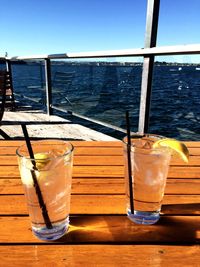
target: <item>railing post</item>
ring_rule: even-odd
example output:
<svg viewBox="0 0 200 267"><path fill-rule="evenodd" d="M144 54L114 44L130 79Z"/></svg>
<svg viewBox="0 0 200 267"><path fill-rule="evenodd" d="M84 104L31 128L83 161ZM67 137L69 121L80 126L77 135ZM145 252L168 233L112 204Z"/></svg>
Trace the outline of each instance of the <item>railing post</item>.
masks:
<svg viewBox="0 0 200 267"><path fill-rule="evenodd" d="M6 70L11 73L11 64L10 60L6 59Z"/></svg>
<svg viewBox="0 0 200 267"><path fill-rule="evenodd" d="M147 132L148 132L149 123L149 119L151 100L152 83L153 73L154 59L154 55L147 55L149 56L144 56L143 67L142 77L141 90L140 107L139 122L138 131L142 133ZM147 11L146 25L145 40L145 48L149 48L154 47L156 46L157 34L158 22L159 12L160 0L148 0Z"/></svg>
<svg viewBox="0 0 200 267"><path fill-rule="evenodd" d="M46 100L47 114L50 115L52 114L52 107L51 109L52 101L52 92L51 75L51 63L49 58L46 58L45 61L45 74L46 90Z"/></svg>
<svg viewBox="0 0 200 267"><path fill-rule="evenodd" d="M7 98L7 102L6 104L10 103L10 110L15 111L16 107L15 102L14 91L13 86L12 69L12 65L10 60L8 59L6 59L6 69L9 74L9 84L7 84L7 89L9 92L9 93L6 98Z"/></svg>

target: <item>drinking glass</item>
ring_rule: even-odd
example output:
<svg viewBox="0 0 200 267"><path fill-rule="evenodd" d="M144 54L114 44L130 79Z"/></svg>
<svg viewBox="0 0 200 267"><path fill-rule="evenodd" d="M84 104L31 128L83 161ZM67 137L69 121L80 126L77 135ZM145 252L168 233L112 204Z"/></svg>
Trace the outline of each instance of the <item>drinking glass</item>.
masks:
<svg viewBox="0 0 200 267"><path fill-rule="evenodd" d="M154 224L159 220L161 207L163 198L171 155L170 151L167 147L163 147L154 149L152 146L154 142L162 138L161 136L149 134L136 134L131 136L131 141L129 146L127 143L127 138L123 139L124 145L125 171L125 181L127 201L127 215L130 220L138 224Z"/></svg>
<svg viewBox="0 0 200 267"><path fill-rule="evenodd" d="M45 140L39 141L32 142L32 149L34 154L34 158L30 158L28 149L25 144L19 147L16 152L18 157L18 161L21 178L24 188L25 195L28 207L29 214L31 221L33 233L40 239L45 240L55 240L64 235L68 228L69 224L69 219L72 176L73 154L73 147L71 143L58 140Z"/></svg>

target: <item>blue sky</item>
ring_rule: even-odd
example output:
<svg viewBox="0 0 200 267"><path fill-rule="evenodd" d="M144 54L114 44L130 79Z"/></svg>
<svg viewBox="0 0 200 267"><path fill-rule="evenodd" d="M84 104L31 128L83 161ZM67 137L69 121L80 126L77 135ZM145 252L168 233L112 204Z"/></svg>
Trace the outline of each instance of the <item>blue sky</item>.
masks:
<svg viewBox="0 0 200 267"><path fill-rule="evenodd" d="M146 0L55 0L0 0L1 5L0 28L1 39L0 54L3 56L7 51L9 56L22 56L38 54L48 54L105 50L140 48L144 46L144 38L146 15ZM161 0L157 45L165 46L170 45L189 44L200 43L199 24L199 20L200 0ZM191 62L200 61L198 57L194 56L182 57L182 59ZM176 60L176 57L170 57L171 60Z"/></svg>

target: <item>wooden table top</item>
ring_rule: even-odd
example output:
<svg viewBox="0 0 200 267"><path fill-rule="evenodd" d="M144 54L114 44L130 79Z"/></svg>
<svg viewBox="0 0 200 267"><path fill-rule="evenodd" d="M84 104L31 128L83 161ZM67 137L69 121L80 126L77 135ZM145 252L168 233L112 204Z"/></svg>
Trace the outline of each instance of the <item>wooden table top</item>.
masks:
<svg viewBox="0 0 200 267"><path fill-rule="evenodd" d="M168 176L161 218L157 224L148 226L134 224L128 219L125 213L125 200L123 170L123 150L121 142L105 142L77 141L71 142L75 145L70 225L70 231L59 240L52 242L39 241L32 233L22 186L18 170L17 159L15 154L16 148L24 141L7 141L1 140L0 146L0 266L124 266L171 266L200 266L200 250L199 246L200 236L200 142L186 142L190 152L190 160L188 165L179 160L172 159Z"/></svg>

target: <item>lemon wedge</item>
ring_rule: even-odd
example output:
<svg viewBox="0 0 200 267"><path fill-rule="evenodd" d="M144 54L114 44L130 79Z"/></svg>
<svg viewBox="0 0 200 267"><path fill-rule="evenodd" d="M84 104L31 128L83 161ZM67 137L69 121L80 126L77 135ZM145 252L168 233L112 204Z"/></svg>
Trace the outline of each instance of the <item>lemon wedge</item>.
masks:
<svg viewBox="0 0 200 267"><path fill-rule="evenodd" d="M178 156L185 162L188 163L189 159L189 153L188 149L185 144L181 142L174 139L166 138L165 139L161 139L157 141L153 144L153 148L156 148L167 147L171 149L172 153L175 157Z"/></svg>
<svg viewBox="0 0 200 267"><path fill-rule="evenodd" d="M42 171L46 165L47 165L50 160L50 159L48 160L49 157L48 154L42 153L35 153L34 156L36 163L36 170L34 170L35 175L38 181L39 181L43 180L47 178L47 173L46 171ZM31 161L26 159L24 159L22 164L21 165L20 170L22 183L26 185L27 186L33 186L33 179L32 175L31 170L33 170L33 166Z"/></svg>
<svg viewBox="0 0 200 267"><path fill-rule="evenodd" d="M33 155L35 156L34 157L36 161L36 168L39 170L43 169L48 163L50 160L47 159L49 158L48 154L42 153L37 153Z"/></svg>

